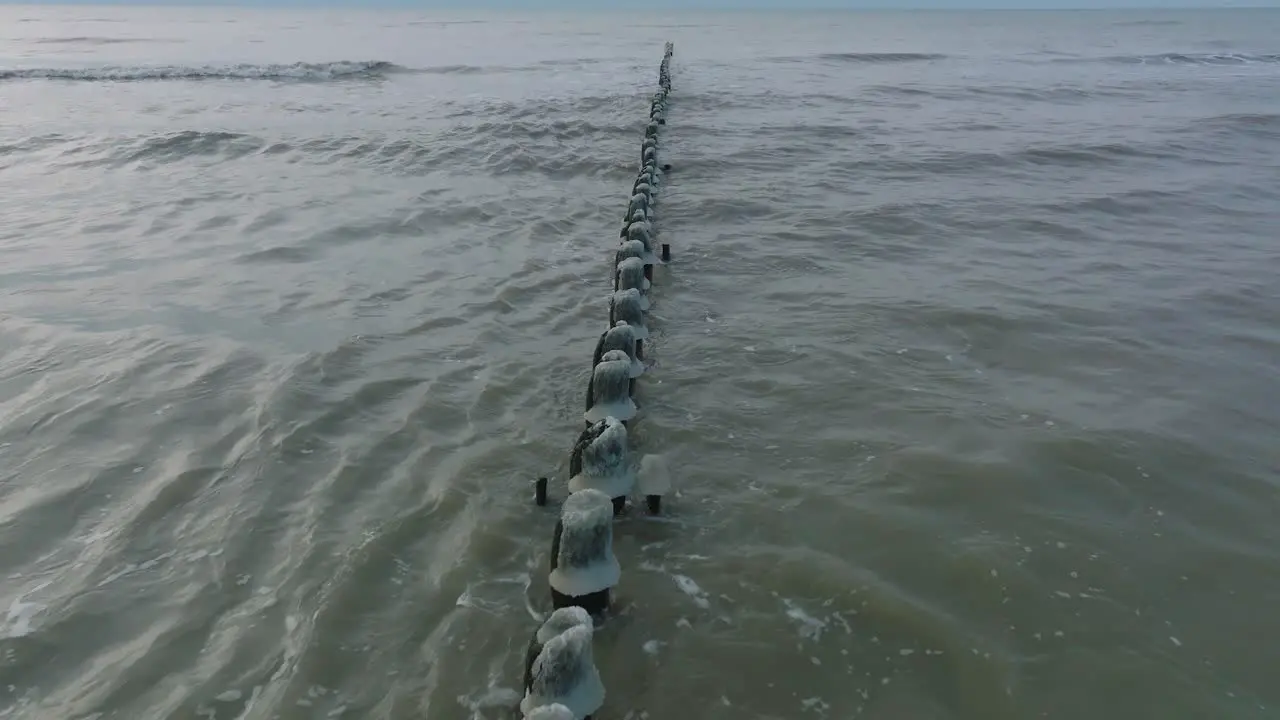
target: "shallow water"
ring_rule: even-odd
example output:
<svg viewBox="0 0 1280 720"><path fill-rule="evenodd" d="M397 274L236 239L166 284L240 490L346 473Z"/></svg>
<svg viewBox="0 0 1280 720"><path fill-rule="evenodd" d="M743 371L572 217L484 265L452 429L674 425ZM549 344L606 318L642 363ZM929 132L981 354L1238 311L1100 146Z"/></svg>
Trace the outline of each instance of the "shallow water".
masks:
<svg viewBox="0 0 1280 720"><path fill-rule="evenodd" d="M661 194L657 228L676 260L658 271L634 451L665 453L679 491L661 521L632 513L615 528L622 613L597 632L594 653L609 695L599 718L1275 718L1280 701L1278 504L1280 313L1275 227L1280 199L1280 14L1271 11L1136 13L935 13L520 16L102 8L3 8L0 32L0 526L0 718L509 718L515 705L525 643L548 604L545 571L555 511L531 506L531 479L548 474L559 498L580 419L591 351L607 317L608 270L665 39L675 41L674 90L662 151L675 168Z"/></svg>

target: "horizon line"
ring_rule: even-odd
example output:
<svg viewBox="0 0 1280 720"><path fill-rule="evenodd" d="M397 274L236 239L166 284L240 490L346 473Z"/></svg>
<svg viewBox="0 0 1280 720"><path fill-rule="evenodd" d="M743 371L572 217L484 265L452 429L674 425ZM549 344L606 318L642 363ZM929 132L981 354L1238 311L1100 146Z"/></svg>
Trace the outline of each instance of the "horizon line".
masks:
<svg viewBox="0 0 1280 720"><path fill-rule="evenodd" d="M1041 6L1022 6L1010 4L976 4L964 7L932 5L926 0L922 4L905 6L888 0L872 1L862 6L836 6L825 4L779 6L774 4L732 7L698 7L671 0L672 6L624 7L601 6L587 0L570 0L567 4L549 7L525 7L499 1L491 5L479 5L462 0L449 0L443 5L429 5L411 0L341 0L317 3L312 0L284 0L276 2L255 2L251 0L182 0L178 2L163 0L108 0L96 2L49 0L35 4L29 0L0 0L0 8L123 8L134 7L188 9L228 8L261 10L287 9L296 11L315 10L372 10L466 11L473 12L514 10L535 13L572 11L577 12L636 12L701 13L841 11L911 12L920 11L949 12L997 11L1010 12L1107 12L1141 10L1146 11L1211 11L1280 10L1280 4L1261 5L1228 3L1213 5L1189 4L1185 5L1161 3L1157 0L1137 0L1131 4L1102 6L1089 4Z"/></svg>

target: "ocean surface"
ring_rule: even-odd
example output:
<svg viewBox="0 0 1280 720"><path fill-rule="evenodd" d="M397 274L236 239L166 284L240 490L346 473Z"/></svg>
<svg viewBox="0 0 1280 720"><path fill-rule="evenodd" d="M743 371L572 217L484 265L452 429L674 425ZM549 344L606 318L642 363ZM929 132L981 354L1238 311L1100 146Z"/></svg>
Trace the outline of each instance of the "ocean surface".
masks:
<svg viewBox="0 0 1280 720"><path fill-rule="evenodd" d="M633 511L616 526L619 613L597 631L594 654L609 694L597 720L1271 719L1280 715L1280 56L1280 12L470 14L212 9L0 8L0 719L10 720L512 719L526 641L549 604L545 575L555 509L532 506L531 481L546 474L561 499L595 339L606 323L611 260L665 40L675 42L672 101L661 156L673 166L656 212L675 261L655 274L650 373L640 379L633 449L666 457L679 488L658 520Z"/></svg>

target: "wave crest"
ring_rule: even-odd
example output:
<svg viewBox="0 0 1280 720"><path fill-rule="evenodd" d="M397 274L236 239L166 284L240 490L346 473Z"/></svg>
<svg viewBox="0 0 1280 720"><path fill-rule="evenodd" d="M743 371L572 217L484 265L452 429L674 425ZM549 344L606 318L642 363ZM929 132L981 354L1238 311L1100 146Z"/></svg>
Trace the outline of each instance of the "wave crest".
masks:
<svg viewBox="0 0 1280 720"><path fill-rule="evenodd" d="M207 66L108 66L92 68L25 68L0 70L0 80L48 80L110 82L183 80L259 80L313 82L379 79L398 72L408 72L406 68L384 61L339 61L320 63L211 65Z"/></svg>
<svg viewBox="0 0 1280 720"><path fill-rule="evenodd" d="M944 59L948 56L940 54L888 52L876 53L868 53L851 52L847 53L823 53L811 56L796 56L771 58L776 62L799 63L817 61L864 64L874 64L916 62L923 62Z"/></svg>
<svg viewBox="0 0 1280 720"><path fill-rule="evenodd" d="M918 62L945 59L946 55L927 53L825 53L817 56L820 60L856 63L881 63Z"/></svg>
<svg viewBox="0 0 1280 720"><path fill-rule="evenodd" d="M1053 61L1062 63L1099 62L1118 64L1157 65L1161 64L1176 65L1228 65L1271 64L1280 63L1280 54L1274 53L1159 53L1140 55L1120 55L1097 58L1082 58L1060 59Z"/></svg>
<svg viewBox="0 0 1280 720"><path fill-rule="evenodd" d="M106 45L140 43L163 42L163 40L151 38L110 37L104 36L73 36L71 37L45 37L37 39L31 42L40 45L61 45L65 44L84 45Z"/></svg>

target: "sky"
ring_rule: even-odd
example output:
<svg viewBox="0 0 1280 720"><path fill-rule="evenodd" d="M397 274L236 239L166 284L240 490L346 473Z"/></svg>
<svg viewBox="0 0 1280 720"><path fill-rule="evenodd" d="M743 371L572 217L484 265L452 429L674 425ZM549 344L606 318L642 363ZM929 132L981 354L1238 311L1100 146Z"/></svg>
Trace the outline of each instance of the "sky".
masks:
<svg viewBox="0 0 1280 720"><path fill-rule="evenodd" d="M135 0L129 3L118 0L45 0L41 2L0 0L0 5L120 5L210 6L287 7L295 8L340 7L364 8L373 7L436 9L493 9L550 10L587 8L596 9L639 9L643 7L655 7L689 9L748 9L765 8L788 9L903 9L926 8L948 9L1001 8L1035 9L1178 8L1280 7L1280 0L653 0L649 1L635 0Z"/></svg>

